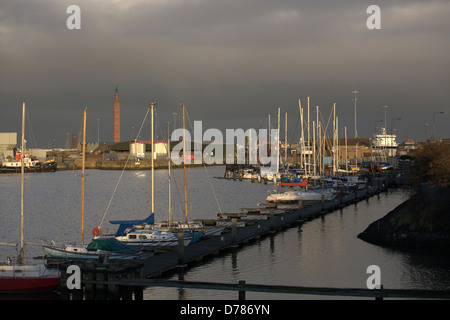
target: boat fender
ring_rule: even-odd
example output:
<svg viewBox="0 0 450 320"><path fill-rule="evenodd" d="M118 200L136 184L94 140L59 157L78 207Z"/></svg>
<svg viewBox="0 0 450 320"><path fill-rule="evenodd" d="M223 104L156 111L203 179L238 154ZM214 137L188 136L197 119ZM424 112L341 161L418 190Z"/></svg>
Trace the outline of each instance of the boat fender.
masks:
<svg viewBox="0 0 450 320"><path fill-rule="evenodd" d="M100 232L98 227L97 226L92 229L92 233L94 237L99 236Z"/></svg>

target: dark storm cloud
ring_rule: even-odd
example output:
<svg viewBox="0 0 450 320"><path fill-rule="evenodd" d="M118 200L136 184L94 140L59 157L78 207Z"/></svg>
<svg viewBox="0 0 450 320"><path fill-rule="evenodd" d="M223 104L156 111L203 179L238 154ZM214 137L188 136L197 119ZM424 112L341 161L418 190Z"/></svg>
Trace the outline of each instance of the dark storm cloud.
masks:
<svg viewBox="0 0 450 320"><path fill-rule="evenodd" d="M0 5L0 60L2 79L0 89L2 110L7 110L0 121L2 131L17 131L18 122L7 120L18 118L16 107L25 99L35 120L34 129L44 144L55 136L62 146L66 132L78 132L83 107L88 105L92 140L96 140L97 118L101 119L101 140L112 140L112 104L114 88L118 84L122 106L122 137L128 139L130 126L138 127L148 104L157 99L159 116L165 121L172 120L172 112L179 112L178 104L181 100L189 107L191 120L205 120L204 127L233 128L267 126L267 113L275 114L278 106L290 114L294 123L298 115L297 97L306 105L306 96L311 96L312 106L320 105L323 117L327 118L333 101L337 103L341 123L353 128L352 89L360 91L358 112L359 134L370 136L375 121L384 117L382 105L389 105L388 118L403 117L396 125L400 138L423 139L423 127L426 122L431 123L433 110L447 112L439 118L441 137L450 135L444 124L449 115L450 94L447 89L449 81L450 24L448 18L450 7L448 1L378 1L381 11L381 30L368 30L366 25L368 1L237 1L233 0L113 1L48 1L3 1ZM81 7L81 30L67 30L66 25L66 9L71 3Z"/></svg>

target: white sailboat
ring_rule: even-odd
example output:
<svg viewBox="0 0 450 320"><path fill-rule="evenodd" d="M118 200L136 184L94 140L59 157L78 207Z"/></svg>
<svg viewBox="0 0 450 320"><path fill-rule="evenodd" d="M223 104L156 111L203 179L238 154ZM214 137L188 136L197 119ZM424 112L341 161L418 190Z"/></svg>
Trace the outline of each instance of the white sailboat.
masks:
<svg viewBox="0 0 450 320"><path fill-rule="evenodd" d="M168 165L169 169L169 221L164 221L160 223L157 223L153 226L158 230L170 230L174 232L183 232L186 238L190 238L193 243L205 236L212 236L219 235L226 228L222 226L211 226L205 227L201 222L197 221L191 221L188 219L187 196L186 173L186 167L185 162L183 162L184 176L184 201L185 221L173 221L171 217L170 188L171 177L170 174L170 140L168 140L168 157L169 161ZM183 130L185 130L185 107L182 103L183 126ZM184 143L184 150L186 150L185 137L183 137ZM169 131L168 134L169 137Z"/></svg>
<svg viewBox="0 0 450 320"><path fill-rule="evenodd" d="M24 261L24 157L21 158L21 227L20 252L18 262L14 263L9 258L7 263L0 264L0 293L25 293L48 292L57 290L59 286L59 273L55 270L49 270L43 263L33 264L25 264ZM25 103L23 103L22 118L22 150L24 145L25 123Z"/></svg>
<svg viewBox="0 0 450 320"><path fill-rule="evenodd" d="M285 192L281 193L273 193L269 195L266 199L267 202L284 202L305 201L320 201L324 195L324 201L334 200L337 195L336 191L332 189L322 189L318 188L313 190L289 190Z"/></svg>
<svg viewBox="0 0 450 320"><path fill-rule="evenodd" d="M305 179L299 183L280 183L280 186L299 187L301 189L290 189L284 192L275 191L266 197L266 202L285 202L308 201L319 201L323 198L327 201L336 199L337 193L333 188L324 188L312 187L308 185L308 178L309 178L315 181L321 178L321 177L317 175L316 154L316 130L319 131L319 116L318 105L316 108L317 117L316 121L312 121L312 146L310 139L310 127L309 104L309 98L308 96L307 123L307 138L305 138L304 129L304 118L303 113L304 111L300 99L298 99L299 111L301 126L300 146L301 158L301 166ZM319 134L317 136L320 142Z"/></svg>
<svg viewBox="0 0 450 320"><path fill-rule="evenodd" d="M154 212L154 146L153 131L154 103L152 103L150 107L151 115L151 175L152 209L151 207L152 213L146 220L138 221L109 221L113 224L120 224L119 229L115 236L117 240L129 246L139 248L142 250L150 250L162 247L172 247L178 245L178 235L166 229L164 230L155 230L154 225L154 220L153 216ZM185 237L183 241L184 247L190 244L193 238Z"/></svg>

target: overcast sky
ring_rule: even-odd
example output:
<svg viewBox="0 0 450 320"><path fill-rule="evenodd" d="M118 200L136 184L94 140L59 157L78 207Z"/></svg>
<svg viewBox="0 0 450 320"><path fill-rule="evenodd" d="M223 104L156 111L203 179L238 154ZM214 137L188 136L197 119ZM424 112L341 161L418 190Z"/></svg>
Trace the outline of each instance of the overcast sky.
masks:
<svg viewBox="0 0 450 320"><path fill-rule="evenodd" d="M434 112L444 111L436 116L436 138L450 138L450 1L398 0L381 1L253 0L69 0L1 0L0 5L0 105L2 112L0 119L0 132L20 132L21 103L26 102L34 136L28 136L29 143L35 141L40 147L65 145L66 133L76 133L80 130L84 106L88 108L88 141L97 141L98 123L101 141L112 141L112 127L114 91L118 85L121 105L121 139L128 140L131 136L131 126L137 132L150 102L157 101L158 135L166 132L166 121L173 121L175 111L178 127L181 122L181 102L185 104L191 121L203 120L203 128L267 128L269 112L275 125L277 108L281 108L283 125L285 111L289 118L289 136L293 135L299 114L298 97L305 107L309 95L312 115L318 104L322 120L328 121L332 105L336 103L340 129L347 127L349 137L354 137L354 109L352 90L358 90L357 115L357 128L359 137L368 137L373 134L377 121L385 118L383 106L387 105L387 125L390 132L392 123L400 143L406 139L425 140L426 123L431 137ZM366 23L370 15L365 11L372 3L381 7L381 30L368 30ZM81 10L81 30L69 30L65 24L71 14L65 13L69 5L78 5ZM142 136L147 139L150 130L148 126Z"/></svg>

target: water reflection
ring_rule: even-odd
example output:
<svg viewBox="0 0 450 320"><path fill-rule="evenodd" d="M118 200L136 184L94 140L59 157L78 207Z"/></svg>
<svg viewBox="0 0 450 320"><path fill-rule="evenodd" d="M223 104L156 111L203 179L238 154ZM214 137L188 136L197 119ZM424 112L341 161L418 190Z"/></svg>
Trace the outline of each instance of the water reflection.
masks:
<svg viewBox="0 0 450 320"><path fill-rule="evenodd" d="M405 194L399 190L378 195L315 219L266 237L231 252L223 254L168 278L195 281L234 283L244 280L248 283L327 287L349 287L364 288L367 279L366 268L373 264L379 265L382 271L382 282L385 288L427 288L444 289L450 287L450 262L447 256L397 251L369 244L355 237L371 223L380 218L405 200ZM52 173L26 174L25 231L27 241L37 242L54 240L58 242L77 242L80 238L80 202L81 178L73 170ZM118 186L121 171L88 170L90 175L86 177L85 238L89 238L92 228L105 216L105 227L115 232L108 220L145 218L150 212L150 171L125 171ZM212 189L203 168L189 169L188 192L190 216L194 218L215 219L218 212L239 212L241 207L252 208L264 201L268 190L273 190L273 185L211 178ZM18 175L4 174L0 186L0 198L2 205L0 242L10 242L19 239L20 213L20 179ZM165 288L149 288L144 291L144 299L237 299L238 292ZM167 184L167 170L156 170L155 175L156 181L155 200L157 221L163 220L168 209ZM175 213L182 217L183 185L183 170L173 170L172 199ZM267 294L248 292L247 299L292 299L319 298L284 294ZM207 169L210 177L223 177L224 167L212 167ZM1 259L17 254L14 248L0 248ZM43 255L42 249L35 247L27 247L25 252L31 256ZM111 205L105 215L106 208L111 200ZM111 198L117 185L116 195Z"/></svg>
<svg viewBox="0 0 450 320"><path fill-rule="evenodd" d="M187 271L186 275L192 281L199 280L217 282L236 283L240 280L244 280L248 283L328 287L347 287L364 288L368 275L366 271L368 266L374 264L379 265L382 271L382 282L385 288L414 288L449 289L450 263L446 256L398 251L369 244L357 238L357 234L366 228L368 224L379 218L402 202L405 198L401 192L391 192L360 203L350 206L269 237L263 238L257 243L250 245L207 265ZM288 294L269 294L250 292L246 295L248 299L329 299L334 297L303 296ZM229 293L211 291L206 296L210 299L236 298L236 294L230 297ZM206 294L198 290L190 290L190 298L201 299L205 298Z"/></svg>

